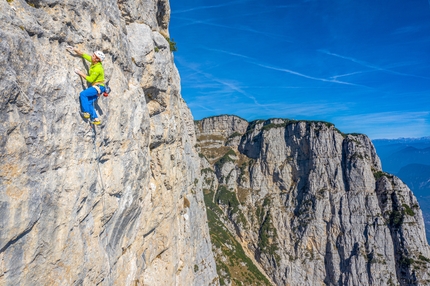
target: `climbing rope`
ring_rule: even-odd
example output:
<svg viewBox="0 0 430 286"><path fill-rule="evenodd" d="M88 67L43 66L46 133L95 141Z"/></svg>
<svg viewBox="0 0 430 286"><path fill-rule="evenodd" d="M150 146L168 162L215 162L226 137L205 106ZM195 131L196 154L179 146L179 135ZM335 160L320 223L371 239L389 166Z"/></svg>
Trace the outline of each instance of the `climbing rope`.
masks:
<svg viewBox="0 0 430 286"><path fill-rule="evenodd" d="M102 196L104 196L105 187L104 186L102 175L100 167L100 159L96 141L97 139L97 134L96 129L94 125L92 125L92 127L94 134L94 139L93 141L94 145L94 149L96 157L97 166L100 179L100 181L102 189Z"/></svg>
<svg viewBox="0 0 430 286"><path fill-rule="evenodd" d="M105 186L103 180L103 178L100 166L100 158L99 151L97 145L97 133L96 129L94 125L90 124L92 129L93 129L94 137L93 141L94 145L94 151L95 153L97 166L98 176L100 178L101 192L102 213L102 216L103 218L106 212L105 209Z"/></svg>
<svg viewBox="0 0 430 286"><path fill-rule="evenodd" d="M94 145L94 149L96 157L97 167L98 171L98 175L100 178L100 182L102 190L101 191L102 212L102 219L103 219L106 212L105 209L105 187L100 166L100 158L99 151L97 145L97 133L95 125L90 124L92 129L93 129L94 137L93 141ZM108 275L109 279L112 279L111 274L112 276L112 269L108 253L106 250L107 260L109 271ZM108 242L106 229L102 230L105 234L106 243L105 247L107 248L108 246ZM102 241L103 239L100 233L99 237ZM103 139L103 135L102 133L102 137Z"/></svg>
<svg viewBox="0 0 430 286"><path fill-rule="evenodd" d="M105 198L105 185L103 181L103 176L101 171L100 162L101 157L100 156L99 149L97 145L97 133L95 125L88 123L93 132L93 139L95 158L97 166L97 175L101 188L101 195L100 199L102 204L102 213L100 223L101 223L100 228L100 234L98 235L101 245L103 245L103 239L105 240L105 254L107 259L108 269L107 276L105 277L112 281L112 270L110 258L107 250L110 246L108 242L108 234L106 228L102 227L107 223L103 221L106 215ZM82 77L79 77L83 91L87 88ZM89 68L85 60L86 59L82 59L83 64L88 74ZM103 127L101 135L103 140ZM85 135L92 131L90 129ZM103 231L105 233L103 238L102 236Z"/></svg>

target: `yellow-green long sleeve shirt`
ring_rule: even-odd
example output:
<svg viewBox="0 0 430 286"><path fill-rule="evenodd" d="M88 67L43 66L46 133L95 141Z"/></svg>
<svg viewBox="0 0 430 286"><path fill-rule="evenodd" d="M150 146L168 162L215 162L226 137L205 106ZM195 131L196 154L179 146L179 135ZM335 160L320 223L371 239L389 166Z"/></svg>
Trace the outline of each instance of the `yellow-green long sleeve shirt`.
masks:
<svg viewBox="0 0 430 286"><path fill-rule="evenodd" d="M96 64L92 64L90 65L89 74L85 79L89 82L92 83L102 83L99 85L104 85L104 70L101 62L97 62ZM87 54L83 54L82 57L86 60L90 62L91 62L91 56Z"/></svg>

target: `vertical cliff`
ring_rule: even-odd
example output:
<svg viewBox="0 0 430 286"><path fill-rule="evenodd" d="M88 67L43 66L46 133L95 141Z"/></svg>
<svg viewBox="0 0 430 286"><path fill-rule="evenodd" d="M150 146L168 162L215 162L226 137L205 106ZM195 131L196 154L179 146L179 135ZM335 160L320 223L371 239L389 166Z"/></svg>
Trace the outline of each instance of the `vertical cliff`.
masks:
<svg viewBox="0 0 430 286"><path fill-rule="evenodd" d="M194 148L196 142L192 117L180 94L180 79L174 64L168 41L169 4L168 0L122 1L105 1L9 0L0 2L0 285L209 285L218 283L212 254L199 178L200 170L199 158ZM95 128L80 117L79 92L87 86L73 72L74 68L89 68L81 59L66 51L66 45L73 45L89 53L100 49L107 55L103 65L113 91L108 98L99 98L97 108L103 123Z"/></svg>
<svg viewBox="0 0 430 286"><path fill-rule="evenodd" d="M382 171L379 159L371 142L366 136L358 134L343 134L330 123L281 119L248 122L235 116L218 116L195 122L203 169L205 197L218 268L222 285L233 283L238 276L235 270L237 264L229 251L234 242L216 242L223 230L239 244L258 269L249 270L254 273L264 272L275 285L428 285L430 281L430 251L426 240L422 214L416 199L409 189L396 177ZM251 269L245 261L241 263L246 268ZM253 285L263 285L254 279Z"/></svg>

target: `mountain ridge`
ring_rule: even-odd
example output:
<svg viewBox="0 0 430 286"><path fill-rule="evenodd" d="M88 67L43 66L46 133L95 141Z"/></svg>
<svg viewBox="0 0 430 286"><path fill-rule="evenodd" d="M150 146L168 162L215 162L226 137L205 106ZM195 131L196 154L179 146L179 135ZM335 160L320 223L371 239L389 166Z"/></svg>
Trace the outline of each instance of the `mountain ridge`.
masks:
<svg viewBox="0 0 430 286"><path fill-rule="evenodd" d="M205 177L204 191L208 210L218 212L229 232L248 247L267 274L276 285L304 283L308 285L326 284L361 285L383 284L418 285L429 282L428 273L421 268L428 254L428 245L425 238L423 219L417 202L410 190L396 177L382 171L380 163L372 143L365 135L346 135L337 130L334 125L316 121L289 121L282 118L248 122L235 116L221 116L195 121L198 145ZM228 261L228 253L221 244L214 248L218 268L229 269L234 265L222 261ZM221 281L234 281L235 277L225 273L219 273ZM403 249L406 243L399 235L407 239L414 250ZM414 232L416 237L404 237L407 232ZM405 258L415 252L415 258ZM409 264L403 263L404 259L411 259ZM363 273L361 278L356 277L357 273ZM299 267L305 263L306 269Z"/></svg>

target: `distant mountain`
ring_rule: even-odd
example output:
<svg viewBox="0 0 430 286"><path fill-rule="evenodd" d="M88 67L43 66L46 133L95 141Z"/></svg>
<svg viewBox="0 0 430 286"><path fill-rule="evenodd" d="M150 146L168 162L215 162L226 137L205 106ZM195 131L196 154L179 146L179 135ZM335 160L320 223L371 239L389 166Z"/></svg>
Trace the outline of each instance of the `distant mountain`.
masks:
<svg viewBox="0 0 430 286"><path fill-rule="evenodd" d="M409 187L413 191L416 196L430 196L430 165L416 164L409 164L409 165L402 167L398 173L397 176L401 178Z"/></svg>
<svg viewBox="0 0 430 286"><path fill-rule="evenodd" d="M383 145L402 144L407 144L412 145L412 143L415 147L415 144L430 144L430 136L426 136L428 137L414 138L408 138L388 139L378 139L372 140L373 143L377 145Z"/></svg>
<svg viewBox="0 0 430 286"><path fill-rule="evenodd" d="M413 164L430 165L430 147L423 149L419 149L415 147L409 146L399 151L395 152L388 156L381 157L383 164L383 169L388 172L396 174L404 167L408 165Z"/></svg>
<svg viewBox="0 0 430 286"><path fill-rule="evenodd" d="M403 167L410 164L417 164L430 165L430 137L424 137L422 138L411 138L389 139L383 139L373 140L373 143L381 160L382 164L383 170L390 173L397 174L400 170Z"/></svg>
<svg viewBox="0 0 430 286"><path fill-rule="evenodd" d="M430 242L430 137L424 137L422 138L410 138L388 139L380 139L372 141L377 151L378 156L380 157L383 170L396 175L410 188L417 198L421 207L426 227L427 240Z"/></svg>

